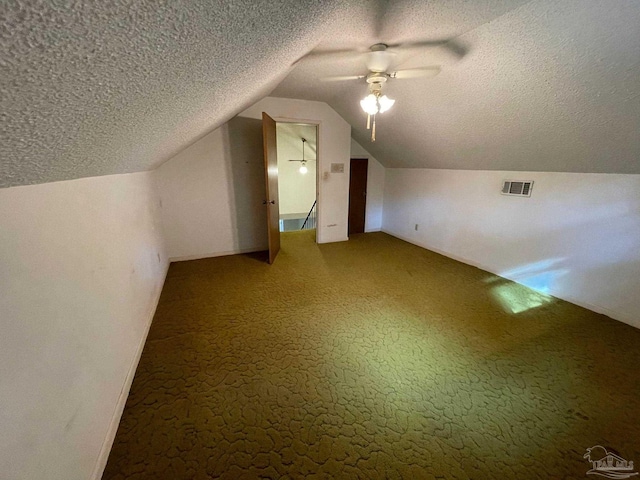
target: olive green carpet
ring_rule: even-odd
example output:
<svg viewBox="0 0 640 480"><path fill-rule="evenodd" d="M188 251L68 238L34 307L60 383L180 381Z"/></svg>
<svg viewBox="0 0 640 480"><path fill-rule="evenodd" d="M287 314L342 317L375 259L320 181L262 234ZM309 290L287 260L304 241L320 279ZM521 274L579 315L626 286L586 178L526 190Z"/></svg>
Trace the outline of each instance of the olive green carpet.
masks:
<svg viewBox="0 0 640 480"><path fill-rule="evenodd" d="M592 465L583 457L587 448L600 445L640 465L640 330L559 300L542 295L478 269L422 249L381 233L354 236L349 242L316 246L309 232L283 234L281 252L274 265L266 265L260 255L241 255L172 263L103 479L315 478L374 479L543 479L584 478Z"/></svg>

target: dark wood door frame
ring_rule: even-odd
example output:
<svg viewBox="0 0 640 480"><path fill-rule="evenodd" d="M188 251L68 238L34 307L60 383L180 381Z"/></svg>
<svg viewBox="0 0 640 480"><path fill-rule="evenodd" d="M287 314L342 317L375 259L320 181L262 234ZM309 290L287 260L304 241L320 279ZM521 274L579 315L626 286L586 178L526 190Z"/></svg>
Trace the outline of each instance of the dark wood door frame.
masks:
<svg viewBox="0 0 640 480"><path fill-rule="evenodd" d="M365 229L366 211L367 180L368 172L368 158L351 158L350 165L349 202L348 229L348 234L364 233Z"/></svg>

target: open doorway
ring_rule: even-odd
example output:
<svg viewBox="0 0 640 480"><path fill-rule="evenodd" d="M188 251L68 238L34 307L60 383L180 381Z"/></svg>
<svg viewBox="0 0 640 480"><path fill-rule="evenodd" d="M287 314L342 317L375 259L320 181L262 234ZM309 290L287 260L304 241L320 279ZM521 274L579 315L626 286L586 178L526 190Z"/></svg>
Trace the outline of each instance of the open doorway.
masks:
<svg viewBox="0 0 640 480"><path fill-rule="evenodd" d="M277 140L279 216L280 232L285 232L305 230L315 230L317 225L317 146L318 130L317 125L299 123L277 122L276 126Z"/></svg>

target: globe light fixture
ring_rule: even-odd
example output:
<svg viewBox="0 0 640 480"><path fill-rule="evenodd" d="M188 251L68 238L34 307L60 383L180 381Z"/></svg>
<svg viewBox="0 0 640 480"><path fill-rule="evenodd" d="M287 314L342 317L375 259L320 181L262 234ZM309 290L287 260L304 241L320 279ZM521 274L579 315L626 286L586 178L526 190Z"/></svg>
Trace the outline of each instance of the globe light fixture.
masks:
<svg viewBox="0 0 640 480"><path fill-rule="evenodd" d="M302 159L293 159L288 161L295 162L301 162L301 166L299 167L298 172L303 175L307 174L308 172L308 168L306 165L307 161L308 161L305 157L305 146L307 142L306 138L301 138L302 144Z"/></svg>

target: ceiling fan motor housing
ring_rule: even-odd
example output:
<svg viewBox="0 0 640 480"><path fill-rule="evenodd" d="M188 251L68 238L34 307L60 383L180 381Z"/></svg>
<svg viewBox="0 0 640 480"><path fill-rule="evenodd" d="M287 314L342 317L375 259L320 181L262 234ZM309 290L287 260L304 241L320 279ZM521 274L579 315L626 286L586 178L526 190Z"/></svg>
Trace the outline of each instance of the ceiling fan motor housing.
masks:
<svg viewBox="0 0 640 480"><path fill-rule="evenodd" d="M396 57L395 53L387 50L387 45L381 43L370 46L370 51L367 55L367 68L372 72L384 72L390 68L391 64Z"/></svg>

